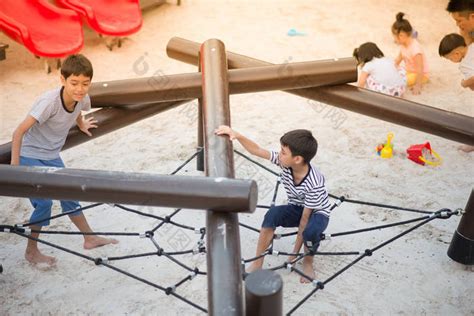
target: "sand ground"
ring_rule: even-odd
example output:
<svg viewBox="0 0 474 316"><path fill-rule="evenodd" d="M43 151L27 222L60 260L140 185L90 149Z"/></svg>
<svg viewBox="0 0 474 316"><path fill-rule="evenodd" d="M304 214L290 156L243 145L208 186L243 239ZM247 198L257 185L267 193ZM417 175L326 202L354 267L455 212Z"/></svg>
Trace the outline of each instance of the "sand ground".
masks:
<svg viewBox="0 0 474 316"><path fill-rule="evenodd" d="M397 11L405 12L417 31L431 67L431 79L418 97L408 93L406 98L420 103L474 117L474 94L460 87L461 76L456 65L439 57L437 52L439 40L446 34L457 31L454 22L445 10L446 1L435 0L379 2L374 0L316 1L239 1L184 1L179 8L173 2L145 12L143 29L128 39L120 49L109 51L94 32L85 28L85 46L82 52L90 58L95 68L94 81L102 81L197 71L195 67L167 58L165 50L168 39L177 36L200 42L213 37L222 40L228 50L275 63L304 61L351 56L353 49L365 41L375 41L387 56L395 57L398 49L389 32ZM286 131L297 128L311 129L321 145L314 163L325 175L330 192L356 199L435 211L445 207L452 209L464 207L474 184L474 155L458 151L458 143L435 136L338 109L345 119L335 123L329 114L333 108L281 92L231 95L232 126L268 149L278 149L278 139ZM472 300L474 286L472 270L453 261L445 254L460 217L446 220L435 220L359 262L312 297L296 311L298 315L365 314L402 315L474 315ZM0 263L5 267L0 279L0 314L150 314L177 315L200 314L198 310L155 289L110 270L44 245L44 253L58 257L57 267L53 269L32 268L23 258L25 240L19 236L0 233ZM194 152L196 144L196 103L190 103L64 152L62 156L68 167L103 170L169 173ZM41 60L36 59L20 45L0 33L0 41L10 44L6 60L0 62L0 143L6 143L39 94L60 84L58 71L46 75ZM332 233L394 222L412 218L419 215L344 203L334 211L327 232ZM116 266L167 287L173 285L188 274L182 268L161 257L118 261ZM106 205L87 212L88 219L97 231L145 231L157 223ZM120 244L90 251L81 250L81 237L44 236L45 239L94 257L115 256L155 250L152 244L137 238L120 238ZM384 230L333 239L322 243L320 251L362 251L375 246L408 228L403 226ZM257 179L260 187L260 204L269 203L276 178L236 156L237 177ZM0 197L1 224L20 223L28 218L31 208L27 199ZM407 160L404 153L408 146L427 142L443 157L443 165L436 167L424 167ZM312 290L312 285L299 285L297 274L279 271L284 281L284 310L288 311ZM171 226L158 237L164 248L180 250L193 244L198 238L194 233ZM316 279L325 280L355 257L323 256L315 259ZM206 278L199 276L177 289L179 294L206 308ZM375 154L374 148L389 132L394 132L395 156L384 161ZM254 256L257 234L242 227L240 234L244 259ZM194 227L204 227L204 212L182 211L175 220ZM254 214L241 216L240 221L258 228L265 210L257 210ZM190 265L205 270L205 256L201 254L184 258ZM275 242L275 249L291 252L293 239L285 238ZM50 230L70 230L69 220L60 219L51 225ZM164 216L173 212L168 209L136 207L141 210ZM269 257L264 267L275 266L285 261L285 257ZM306 36L287 37L290 27L305 32ZM198 174L191 163L181 174ZM285 198L281 190L277 200L282 203Z"/></svg>

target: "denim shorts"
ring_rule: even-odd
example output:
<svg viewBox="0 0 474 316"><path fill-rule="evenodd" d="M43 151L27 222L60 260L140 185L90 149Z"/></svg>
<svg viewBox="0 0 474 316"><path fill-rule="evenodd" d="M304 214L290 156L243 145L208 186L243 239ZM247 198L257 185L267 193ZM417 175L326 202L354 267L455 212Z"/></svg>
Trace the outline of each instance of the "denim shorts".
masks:
<svg viewBox="0 0 474 316"><path fill-rule="evenodd" d="M34 208L34 210L30 218L30 223L36 223L33 225L40 226L46 226L50 224L49 218L51 217L52 200L48 199L36 198L30 198L30 201ZM26 166L30 166L53 167L64 168L65 166L63 162L59 157L55 159L51 160L43 160L20 156L20 165ZM77 201L60 201L63 214L64 213L81 207ZM72 216L77 216L83 213L79 211L69 214Z"/></svg>
<svg viewBox="0 0 474 316"><path fill-rule="evenodd" d="M274 206L269 209L265 215L262 225L264 228L289 227L299 227L300 220L304 209L304 207L291 204ZM327 227L329 222L329 218L321 213L313 212L310 217L303 233L303 238L306 246L316 252L323 233Z"/></svg>

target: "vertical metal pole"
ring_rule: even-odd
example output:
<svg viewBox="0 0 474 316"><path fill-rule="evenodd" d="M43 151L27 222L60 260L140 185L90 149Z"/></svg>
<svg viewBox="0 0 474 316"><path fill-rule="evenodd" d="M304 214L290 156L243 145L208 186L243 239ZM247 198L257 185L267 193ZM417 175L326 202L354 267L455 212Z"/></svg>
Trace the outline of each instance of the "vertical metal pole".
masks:
<svg viewBox="0 0 474 316"><path fill-rule="evenodd" d="M447 253L450 258L459 263L467 265L474 265L474 189L472 189L470 196L465 208L464 213L461 219L457 229L454 234L449 248Z"/></svg>
<svg viewBox="0 0 474 316"><path fill-rule="evenodd" d="M202 102L202 98L198 98L198 114L197 135L197 150L201 149L197 156L196 165L196 169L199 171L204 171L204 153L203 146L204 148L203 131L203 121L202 106L203 108Z"/></svg>
<svg viewBox="0 0 474 316"><path fill-rule="evenodd" d="M248 275L245 281L245 289L246 311L246 316L267 316L265 315L280 316L283 314L282 309L282 293L283 283L281 277L276 272L269 270L258 270Z"/></svg>
<svg viewBox="0 0 474 316"><path fill-rule="evenodd" d="M208 310L211 315L243 315L241 254L238 219L238 214L228 214L208 211L206 219L208 286ZM221 125L230 125L230 117L227 70L227 61L224 44L220 40L212 39L201 44L201 58L200 62L202 71L204 143L205 153L205 170L207 176L234 178L233 146L228 138L214 135L214 130Z"/></svg>
<svg viewBox="0 0 474 316"><path fill-rule="evenodd" d="M198 149L202 149L200 153L198 155L196 161L196 169L199 171L204 171L204 152L203 148L204 144L203 135L203 125L202 98L198 98L198 112L197 133L197 147ZM200 59L201 61L200 53L198 55L198 71L201 72L201 66Z"/></svg>

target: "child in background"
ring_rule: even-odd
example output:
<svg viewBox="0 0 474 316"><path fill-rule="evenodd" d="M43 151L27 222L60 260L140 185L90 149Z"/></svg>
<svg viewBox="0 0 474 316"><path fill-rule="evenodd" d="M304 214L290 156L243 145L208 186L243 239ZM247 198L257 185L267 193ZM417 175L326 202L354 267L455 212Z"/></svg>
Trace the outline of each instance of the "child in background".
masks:
<svg viewBox="0 0 474 316"><path fill-rule="evenodd" d="M464 77L464 78L461 82L462 87L474 90L474 42L467 46L463 36L455 33L452 33L447 35L441 40L439 48L439 55L455 63L460 63L459 68ZM474 146L463 145L458 148L465 152L474 152Z"/></svg>
<svg viewBox="0 0 474 316"><path fill-rule="evenodd" d="M404 19L404 13L400 12L396 16L396 20L392 26L392 33L396 42L400 47L400 52L395 61L395 65L398 67L403 60L406 72L407 84L412 90L414 94L421 94L422 85L428 81L428 75L429 69L425 55L421 46L417 40L412 37L413 28L412 27L408 20Z"/></svg>
<svg viewBox="0 0 474 316"><path fill-rule="evenodd" d="M394 61L384 56L382 52L375 43L367 42L354 49L353 56L355 57L360 68L357 84L359 87L366 88L389 95L401 97L405 91L406 81L403 68L400 72L395 66Z"/></svg>
<svg viewBox="0 0 474 316"><path fill-rule="evenodd" d="M460 34L464 37L466 44L468 45L474 42L474 0L450 0L447 6L447 10L455 21L457 26L459 27Z"/></svg>
<svg viewBox="0 0 474 316"><path fill-rule="evenodd" d="M467 47L464 37L456 33L452 33L447 35L441 40L439 48L439 55L455 63L459 63L459 69L465 78L461 82L461 86L464 88L469 88L474 91L474 43L472 43Z"/></svg>

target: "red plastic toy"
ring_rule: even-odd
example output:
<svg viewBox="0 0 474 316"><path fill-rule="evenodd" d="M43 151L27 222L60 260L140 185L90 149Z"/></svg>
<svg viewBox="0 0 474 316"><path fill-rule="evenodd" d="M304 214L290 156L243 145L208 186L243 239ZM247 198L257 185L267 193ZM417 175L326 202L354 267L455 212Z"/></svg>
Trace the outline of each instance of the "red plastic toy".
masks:
<svg viewBox="0 0 474 316"><path fill-rule="evenodd" d="M427 164L435 166L440 164L442 160L440 156L434 151L433 151L429 142L424 143L426 144L419 144L410 146L407 150L407 154L408 154L407 158L413 161L418 164L423 165ZM434 157L436 160L431 159Z"/></svg>
<svg viewBox="0 0 474 316"><path fill-rule="evenodd" d="M139 0L56 0L57 4L75 11L85 18L89 26L97 32L101 34L113 36L125 36L136 32L142 27L142 18Z"/></svg>
<svg viewBox="0 0 474 316"><path fill-rule="evenodd" d="M22 44L35 55L47 57L61 57L78 52L83 47L83 34L81 18L73 11L56 7L46 0L0 0L0 28L3 32L14 40Z"/></svg>

